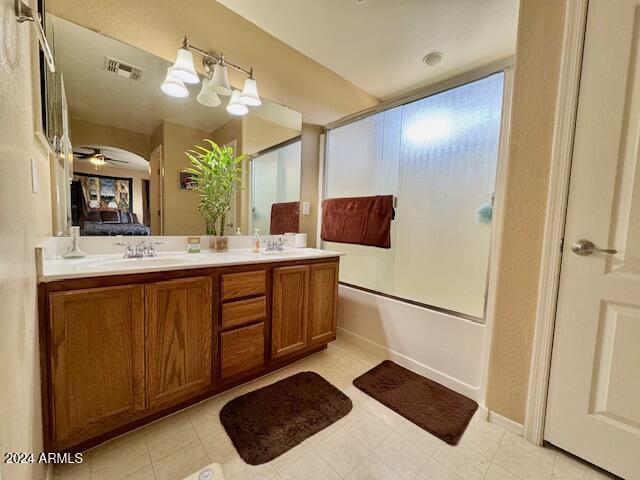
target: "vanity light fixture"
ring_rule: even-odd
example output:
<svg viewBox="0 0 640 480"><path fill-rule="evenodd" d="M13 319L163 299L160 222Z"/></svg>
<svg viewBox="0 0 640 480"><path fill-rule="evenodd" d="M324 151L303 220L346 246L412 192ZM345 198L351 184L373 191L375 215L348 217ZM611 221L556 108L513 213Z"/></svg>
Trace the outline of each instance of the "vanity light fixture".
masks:
<svg viewBox="0 0 640 480"><path fill-rule="evenodd" d="M183 98L189 96L189 91L188 90L182 81L175 77L173 75L172 67L169 67L164 81L161 85L161 90L166 94L173 97L179 98Z"/></svg>
<svg viewBox="0 0 640 480"><path fill-rule="evenodd" d="M200 92L196 98L199 103L205 106L212 107L216 107L221 104L221 100L217 94L212 87L212 81L206 77L202 82L202 86Z"/></svg>
<svg viewBox="0 0 640 480"><path fill-rule="evenodd" d="M241 101L241 92L238 90L234 90L232 93L231 98L226 108L228 112L234 115L240 116L244 115L248 113L248 108L246 104Z"/></svg>
<svg viewBox="0 0 640 480"><path fill-rule="evenodd" d="M232 94L232 89L231 89L228 77L227 67L222 56L222 58L214 68L213 73L211 80L211 87L213 91L217 94L227 96Z"/></svg>
<svg viewBox="0 0 640 480"><path fill-rule="evenodd" d="M196 84L200 81L193 62L193 54L189 49L184 46L178 50L175 63L173 65L170 70L173 77L185 83Z"/></svg>
<svg viewBox="0 0 640 480"><path fill-rule="evenodd" d="M258 106L262 103L257 91L257 85L255 80L253 77L253 70L251 69L250 77L245 80L244 85L243 91L240 95L240 99L245 105L252 106Z"/></svg>
<svg viewBox="0 0 640 480"><path fill-rule="evenodd" d="M203 58L206 74L201 88L196 100L203 105L210 107L217 107L222 103L218 95L231 96L226 110L235 115L244 115L249 112L247 106L258 106L262 103L258 94L257 85L254 75L253 68L247 69L226 61L224 55L206 51L190 44L186 36L178 51L175 62L168 70L166 78L161 87L162 91L168 95L176 97L187 97L189 92L184 83L198 83L199 79L193 63L193 52L199 53ZM228 66L248 76L244 83L243 91L234 91L229 83L228 74Z"/></svg>

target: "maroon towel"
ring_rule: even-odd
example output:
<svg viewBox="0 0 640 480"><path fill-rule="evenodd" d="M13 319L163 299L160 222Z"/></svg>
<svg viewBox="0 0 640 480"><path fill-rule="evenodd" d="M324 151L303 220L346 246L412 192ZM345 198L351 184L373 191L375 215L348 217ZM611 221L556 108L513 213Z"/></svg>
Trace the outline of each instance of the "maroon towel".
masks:
<svg viewBox="0 0 640 480"><path fill-rule="evenodd" d="M272 204L270 226L270 235L277 235L294 232L297 233L299 230L299 202L288 202L286 203L278 203Z"/></svg>
<svg viewBox="0 0 640 480"><path fill-rule="evenodd" d="M335 242L355 244L385 248L391 248L390 232L391 221L394 217L393 195L380 196L327 199L322 202L322 221L321 236L322 240Z"/></svg>

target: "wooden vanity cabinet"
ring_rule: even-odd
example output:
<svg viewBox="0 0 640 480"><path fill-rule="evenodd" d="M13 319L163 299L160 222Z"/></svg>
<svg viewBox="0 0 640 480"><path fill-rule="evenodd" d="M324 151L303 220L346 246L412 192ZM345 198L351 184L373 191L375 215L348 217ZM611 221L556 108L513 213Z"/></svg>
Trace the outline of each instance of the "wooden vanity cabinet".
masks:
<svg viewBox="0 0 640 480"><path fill-rule="evenodd" d="M314 264L275 268L273 274L272 350L272 358L284 357L314 345L325 344L335 339L337 327L338 262L327 262Z"/></svg>
<svg viewBox="0 0 640 480"><path fill-rule="evenodd" d="M265 343L264 330L264 322L242 327L221 333L221 378L224 380L255 369L265 364L264 347Z"/></svg>
<svg viewBox="0 0 640 480"><path fill-rule="evenodd" d="M283 357L306 348L308 337L308 315L309 267L305 265L274 268L273 275L272 332L272 343L271 354L272 358Z"/></svg>
<svg viewBox="0 0 640 480"><path fill-rule="evenodd" d="M45 450L53 452L84 449L275 369L324 348L336 335L338 260L334 258L319 259L225 267L63 280L39 285L40 308L43 422L45 431Z"/></svg>
<svg viewBox="0 0 640 480"><path fill-rule="evenodd" d="M50 422L55 443L63 448L81 439L89 438L128 423L145 409L145 388L144 295L143 286L133 285L68 291L53 293L49 297L50 323L51 406L53 421Z"/></svg>
<svg viewBox="0 0 640 480"><path fill-rule="evenodd" d="M308 332L308 341L310 345L326 344L336 338L337 326L338 282L338 262L331 262L329 263L321 263L310 265L309 309Z"/></svg>
<svg viewBox="0 0 640 480"><path fill-rule="evenodd" d="M268 359L265 355L265 345L268 340L265 326L267 319L267 300L268 290L267 271L263 269L232 273L225 273L221 275L221 317L220 352L220 376L222 381L240 378L254 372L264 369Z"/></svg>
<svg viewBox="0 0 640 480"><path fill-rule="evenodd" d="M212 383L212 348L213 332L211 291L211 277L196 277L158 282L145 285L146 313L146 389L149 406L155 408L173 405L209 388Z"/></svg>

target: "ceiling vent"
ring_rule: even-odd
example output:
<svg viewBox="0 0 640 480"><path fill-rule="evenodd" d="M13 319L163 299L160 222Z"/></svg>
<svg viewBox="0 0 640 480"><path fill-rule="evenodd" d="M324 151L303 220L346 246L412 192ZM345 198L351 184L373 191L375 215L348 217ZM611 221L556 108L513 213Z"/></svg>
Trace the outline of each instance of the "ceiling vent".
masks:
<svg viewBox="0 0 640 480"><path fill-rule="evenodd" d="M139 80L143 74L143 70L141 68L124 63L110 57L105 57L105 69L110 72L112 72L122 77L127 78L134 80Z"/></svg>

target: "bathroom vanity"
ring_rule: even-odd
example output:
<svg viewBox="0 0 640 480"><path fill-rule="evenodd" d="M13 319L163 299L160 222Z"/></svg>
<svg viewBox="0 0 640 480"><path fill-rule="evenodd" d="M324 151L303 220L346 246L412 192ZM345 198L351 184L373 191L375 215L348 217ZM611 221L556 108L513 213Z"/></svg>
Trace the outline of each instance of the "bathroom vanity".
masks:
<svg viewBox="0 0 640 480"><path fill-rule="evenodd" d="M45 263L39 286L43 416L46 451L81 450L178 410L325 348L336 337L336 321L339 253L312 249L291 249L271 255L240 252L161 255L151 259L121 259L115 255L77 260L50 260Z"/></svg>

